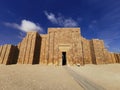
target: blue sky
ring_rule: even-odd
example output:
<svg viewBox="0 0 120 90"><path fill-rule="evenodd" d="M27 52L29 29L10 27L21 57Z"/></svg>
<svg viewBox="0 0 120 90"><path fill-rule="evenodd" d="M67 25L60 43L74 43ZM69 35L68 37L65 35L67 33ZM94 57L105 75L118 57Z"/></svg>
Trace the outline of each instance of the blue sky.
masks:
<svg viewBox="0 0 120 90"><path fill-rule="evenodd" d="M40 33L47 33L47 28L50 27L80 27L81 29L82 36L83 36L88 39L96 38L103 39L108 50L112 52L120 52L120 0L0 0L0 45L7 44L16 44L21 41L23 37L24 37L26 32L33 30L34 31L35 30L39 32Z"/></svg>

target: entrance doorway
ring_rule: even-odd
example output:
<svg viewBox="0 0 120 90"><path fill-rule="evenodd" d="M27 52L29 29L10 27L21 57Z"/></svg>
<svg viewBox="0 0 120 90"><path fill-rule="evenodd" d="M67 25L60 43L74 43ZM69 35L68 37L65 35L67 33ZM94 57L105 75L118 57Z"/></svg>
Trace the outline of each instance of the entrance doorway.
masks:
<svg viewBox="0 0 120 90"><path fill-rule="evenodd" d="M62 52L62 65L66 65L66 52Z"/></svg>

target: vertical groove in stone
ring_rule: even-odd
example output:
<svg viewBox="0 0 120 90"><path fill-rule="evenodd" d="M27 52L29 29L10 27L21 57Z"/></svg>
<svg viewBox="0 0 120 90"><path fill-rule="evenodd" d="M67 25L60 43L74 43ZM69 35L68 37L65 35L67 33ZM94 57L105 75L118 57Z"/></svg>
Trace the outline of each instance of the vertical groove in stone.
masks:
<svg viewBox="0 0 120 90"><path fill-rule="evenodd" d="M43 50L43 57L42 60L43 58L42 62L44 65L45 58L45 54L46 42L46 38L44 36L43 41L43 48L42 46Z"/></svg>
<svg viewBox="0 0 120 90"><path fill-rule="evenodd" d="M1 55L1 62L0 63L3 64L4 60L7 47L7 45L4 45L3 48Z"/></svg>
<svg viewBox="0 0 120 90"><path fill-rule="evenodd" d="M43 44L41 50L42 48L42 54L41 52L42 56L42 60L41 60L43 65L44 63L45 65L46 60L45 62L46 58L46 37L43 37L42 44Z"/></svg>
<svg viewBox="0 0 120 90"><path fill-rule="evenodd" d="M30 41L31 43L31 39L29 34L27 34L26 41L25 53L24 58L24 64L28 64L29 52L31 44Z"/></svg>
<svg viewBox="0 0 120 90"><path fill-rule="evenodd" d="M118 54L119 60L119 64L120 62L120 54Z"/></svg>
<svg viewBox="0 0 120 90"><path fill-rule="evenodd" d="M26 51L27 50L28 42L29 35L27 34L25 41L24 45L25 43L23 53L24 53L23 56L22 60L24 61L21 63L25 64Z"/></svg>
<svg viewBox="0 0 120 90"><path fill-rule="evenodd" d="M0 58L1 56L3 46L0 46Z"/></svg>
<svg viewBox="0 0 120 90"><path fill-rule="evenodd" d="M8 64L16 64L17 62L19 51L17 46L15 46L11 45L11 47L9 55L10 57L8 59Z"/></svg>
<svg viewBox="0 0 120 90"><path fill-rule="evenodd" d="M56 64L55 63L54 59L55 61L54 56L54 48L55 44L54 46L55 36L55 32L53 32L53 44L52 42L53 46L53 50L52 48L53 55L52 60L52 64Z"/></svg>
<svg viewBox="0 0 120 90"><path fill-rule="evenodd" d="M111 52L111 58L113 63L116 63L115 57L113 52L112 54Z"/></svg>
<svg viewBox="0 0 120 90"><path fill-rule="evenodd" d="M33 33L32 42L31 47L29 60L29 64L33 64L34 56L35 47L36 41L36 33Z"/></svg>
<svg viewBox="0 0 120 90"><path fill-rule="evenodd" d="M104 56L104 50L103 52L104 48L104 45L102 40L98 40L94 39L95 40L92 40L94 48L95 55L96 59L96 63L99 64L104 64L105 59Z"/></svg>
<svg viewBox="0 0 120 90"><path fill-rule="evenodd" d="M21 57L20 55L21 61L21 63L24 64L24 57L25 53L26 41L26 37L25 37L23 42L22 43L22 47L20 51L21 51Z"/></svg>
<svg viewBox="0 0 120 90"><path fill-rule="evenodd" d="M2 61L1 53L2 55L3 46L0 46L0 65Z"/></svg>
<svg viewBox="0 0 120 90"><path fill-rule="evenodd" d="M9 44L7 45L2 46L3 48L0 58L0 63L3 64L7 64L5 65L10 64L14 64L15 59L17 62L18 57L17 59L18 55L18 50L16 46L13 46Z"/></svg>
<svg viewBox="0 0 120 90"><path fill-rule="evenodd" d="M44 37L42 36L41 35L42 40L41 38L41 44L40 57L40 62L38 63L43 64L43 52L44 54L43 50L44 46L43 48L44 43L43 45L44 42L43 41Z"/></svg>
<svg viewBox="0 0 120 90"><path fill-rule="evenodd" d="M48 58L47 65L49 63L50 55L50 31L48 34Z"/></svg>
<svg viewBox="0 0 120 90"><path fill-rule="evenodd" d="M44 64L46 63L46 58L47 60L46 56L47 52L46 51L47 44L46 46L47 38L46 36L45 39L45 46L44 51L45 55L44 59L45 57Z"/></svg>
<svg viewBox="0 0 120 90"><path fill-rule="evenodd" d="M36 42L35 40L35 44L34 48L35 46L34 53L33 64L38 64L39 62L40 55L39 57L40 53L41 43L40 44L41 39L39 34L37 32L36 35L36 39L35 37Z"/></svg>
<svg viewBox="0 0 120 90"><path fill-rule="evenodd" d="M45 49L46 57L45 64L47 64L49 59L49 39L47 34L46 39L46 45ZM41 43L41 45L42 45L42 44ZM40 54L41 54L41 53L40 52Z"/></svg>
<svg viewBox="0 0 120 90"><path fill-rule="evenodd" d="M44 48L45 48L44 43L44 35L39 35L40 39L39 43L40 41L40 48L39 53L40 51L39 56L39 62L37 63L41 64L45 64L43 63L44 59L43 61Z"/></svg>
<svg viewBox="0 0 120 90"><path fill-rule="evenodd" d="M10 56L11 45L7 45L6 50L6 52L4 58L3 64L8 64L8 58L10 57L9 54Z"/></svg>
<svg viewBox="0 0 120 90"><path fill-rule="evenodd" d="M104 64L113 63L111 53L107 51L109 50L105 49L103 50L104 52L104 58L105 56Z"/></svg>
<svg viewBox="0 0 120 90"><path fill-rule="evenodd" d="M21 43L20 51L19 56L18 60L19 58L19 63L22 64L23 59L22 61L24 47L25 38L24 38Z"/></svg>
<svg viewBox="0 0 120 90"><path fill-rule="evenodd" d="M53 64L53 32L50 32L49 35L49 41L50 39L49 43L50 41L49 45L50 43L49 48L49 62L47 63L52 64Z"/></svg>
<svg viewBox="0 0 120 90"><path fill-rule="evenodd" d="M2 46L0 46L0 55L1 57Z"/></svg>
<svg viewBox="0 0 120 90"><path fill-rule="evenodd" d="M31 44L29 57L28 64L32 64L33 59L32 59L33 47L33 37L34 37L32 33L31 38Z"/></svg>
<svg viewBox="0 0 120 90"><path fill-rule="evenodd" d="M57 65L58 59L58 41L57 32L55 32L54 37L54 64Z"/></svg>
<svg viewBox="0 0 120 90"><path fill-rule="evenodd" d="M73 62L73 33L72 35L73 31L72 30L70 34L71 36L71 51L70 49L71 55L71 59ZM68 62L67 61L67 63L68 63Z"/></svg>
<svg viewBox="0 0 120 90"><path fill-rule="evenodd" d="M89 41L84 38L82 38L83 47L82 45L83 49L83 52L84 64L88 64L92 63L91 56L90 43L90 41Z"/></svg>
<svg viewBox="0 0 120 90"><path fill-rule="evenodd" d="M90 47L91 51L90 49L91 53L92 63L95 64L96 64L96 59L94 47L93 40L91 40L90 43Z"/></svg>
<svg viewBox="0 0 120 90"><path fill-rule="evenodd" d="M28 65L29 63L30 53L31 49L32 39L32 34L29 38L29 45L28 50L29 48L28 53L28 55L26 59Z"/></svg>
<svg viewBox="0 0 120 90"><path fill-rule="evenodd" d="M56 64L56 55L57 57L56 52L57 54L56 49L57 43L56 38L57 40L56 36L56 32L54 32L54 43L53 41L54 46L53 51L54 49L54 57L53 55L54 64Z"/></svg>
<svg viewBox="0 0 120 90"><path fill-rule="evenodd" d="M81 39L81 43L82 51L82 62L80 62L83 66L85 64L84 60L84 56L83 45L83 41Z"/></svg>
<svg viewBox="0 0 120 90"><path fill-rule="evenodd" d="M18 62L16 63L22 64L23 59L22 61L24 47L25 38L24 37L20 45L19 50Z"/></svg>
<svg viewBox="0 0 120 90"><path fill-rule="evenodd" d="M119 63L119 58L118 54L115 53L114 55L116 63Z"/></svg>

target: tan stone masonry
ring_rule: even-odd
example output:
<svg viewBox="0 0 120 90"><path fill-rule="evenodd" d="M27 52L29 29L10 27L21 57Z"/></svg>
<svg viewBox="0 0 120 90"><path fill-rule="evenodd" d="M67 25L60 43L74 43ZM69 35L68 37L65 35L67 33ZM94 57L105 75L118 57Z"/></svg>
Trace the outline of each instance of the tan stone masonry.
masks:
<svg viewBox="0 0 120 90"><path fill-rule="evenodd" d="M101 64L116 63L120 63L120 54L116 53L112 53L107 50L104 45L104 41L102 40L96 39L88 40L81 36L80 28L48 28L48 33L46 34L39 34L36 32L28 32L27 34L20 43L16 46L10 45L6 45L0 46L0 64L36 64L55 65L76 65L95 64Z"/></svg>

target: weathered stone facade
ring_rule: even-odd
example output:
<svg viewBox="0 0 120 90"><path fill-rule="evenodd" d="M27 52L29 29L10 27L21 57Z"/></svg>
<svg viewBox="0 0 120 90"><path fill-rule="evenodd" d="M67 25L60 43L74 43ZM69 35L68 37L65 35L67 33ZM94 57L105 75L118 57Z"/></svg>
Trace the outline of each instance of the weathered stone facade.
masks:
<svg viewBox="0 0 120 90"><path fill-rule="evenodd" d="M0 46L0 64L16 64L14 63L21 64L37 64L56 65L76 65L81 64L79 65L92 64L101 64L116 63L120 63L120 54L112 53L108 51L107 50L104 46L104 44L103 40L96 39L88 40L82 37L81 35L80 28L48 28L48 34L40 35L36 32L28 32L26 36L17 46L9 45Z"/></svg>
<svg viewBox="0 0 120 90"><path fill-rule="evenodd" d="M16 46L10 45L3 45L5 46L0 46L0 64L16 64L18 55L18 51L19 52Z"/></svg>

